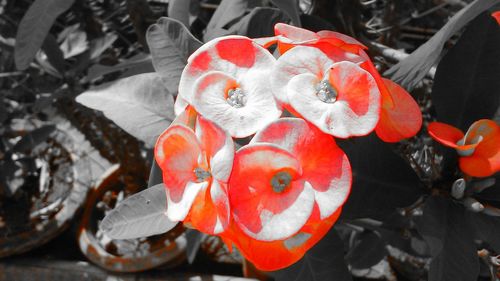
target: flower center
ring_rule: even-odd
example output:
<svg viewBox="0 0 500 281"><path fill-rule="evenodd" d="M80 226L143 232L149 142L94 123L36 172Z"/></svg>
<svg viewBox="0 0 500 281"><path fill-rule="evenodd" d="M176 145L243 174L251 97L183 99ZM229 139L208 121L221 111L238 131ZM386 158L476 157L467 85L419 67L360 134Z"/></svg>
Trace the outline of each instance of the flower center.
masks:
<svg viewBox="0 0 500 281"><path fill-rule="evenodd" d="M203 168L198 167L194 169L194 171L195 175L198 182L202 182L206 180L207 178L211 177L211 173L208 171L203 169Z"/></svg>
<svg viewBox="0 0 500 281"><path fill-rule="evenodd" d="M333 103L336 101L337 97L337 92L329 82L328 80L323 80L317 84L316 87L316 94L318 98L322 101L326 103Z"/></svg>
<svg viewBox="0 0 500 281"><path fill-rule="evenodd" d="M288 187L290 184L292 180L292 176L288 172L284 171L276 173L272 178L271 181L271 185L273 189L276 193L280 193L284 191L286 187Z"/></svg>
<svg viewBox="0 0 500 281"><path fill-rule="evenodd" d="M229 89L227 93L227 101L232 107L239 108L244 107L247 101L247 97L244 91L240 88L232 88L234 89Z"/></svg>

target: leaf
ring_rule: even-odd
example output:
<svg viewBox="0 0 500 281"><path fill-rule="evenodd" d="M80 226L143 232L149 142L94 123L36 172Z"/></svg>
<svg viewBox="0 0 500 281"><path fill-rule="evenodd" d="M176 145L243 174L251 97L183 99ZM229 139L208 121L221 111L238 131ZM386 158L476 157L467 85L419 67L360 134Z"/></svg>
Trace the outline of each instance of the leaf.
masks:
<svg viewBox="0 0 500 281"><path fill-rule="evenodd" d="M60 46L66 60L67 59L76 56L84 52L89 49L87 38L87 34L83 31L78 29L68 34Z"/></svg>
<svg viewBox="0 0 500 281"><path fill-rule="evenodd" d="M53 35L49 34L46 37L42 46L42 50L45 54L47 57L48 62L61 74L65 72L65 62L64 58L63 53L60 48L55 37Z"/></svg>
<svg viewBox="0 0 500 281"><path fill-rule="evenodd" d="M271 2L277 6L277 7L283 11L291 18L292 22L295 26L301 27L301 24L299 10L298 1L296 0L271 0ZM314 1L313 4L314 6Z"/></svg>
<svg viewBox="0 0 500 281"><path fill-rule="evenodd" d="M500 253L500 241L499 237L500 229L500 217L495 217L486 215L482 213L468 212L466 214L466 219L471 226L474 231L474 237L485 242L496 254Z"/></svg>
<svg viewBox="0 0 500 281"><path fill-rule="evenodd" d="M139 69L150 69L152 70L147 72L155 71L151 63L151 56L144 53L140 53L115 65L111 66L96 64L89 68L87 78L90 82L105 75L119 71L134 69L134 70Z"/></svg>
<svg viewBox="0 0 500 281"><path fill-rule="evenodd" d="M296 281L309 280L313 281L332 280L340 281L353 280L344 261L344 246L342 240L334 229L331 229L323 239L306 253L302 259L289 267L272 273L276 281Z"/></svg>
<svg viewBox="0 0 500 281"><path fill-rule="evenodd" d="M191 0L170 0L168 6L168 14L169 18L175 19L183 24L187 27L189 27L189 13Z"/></svg>
<svg viewBox="0 0 500 281"><path fill-rule="evenodd" d="M103 36L98 38L93 39L90 43L90 59L94 59L98 57L111 46L117 39L118 37L119 36L113 33L108 33Z"/></svg>
<svg viewBox="0 0 500 281"><path fill-rule="evenodd" d="M373 231L368 231L360 234L359 233L358 242L350 251L346 258L348 262L353 268L358 269L366 269L372 267L378 263L387 255L386 244L382 238Z"/></svg>
<svg viewBox="0 0 500 281"><path fill-rule="evenodd" d="M499 1L497 0L475 0L457 13L430 39L407 57L386 71L384 75L389 76L393 81L397 82L406 89L410 90L427 74L430 69L438 60L444 45L455 33L461 29L470 21L478 15L491 7Z"/></svg>
<svg viewBox="0 0 500 281"><path fill-rule="evenodd" d="M245 16L236 24L232 26L229 32L230 34L234 34L243 35L252 38L265 37L274 36L274 25L279 22L285 22L288 18L285 14L278 9L263 7L255 7L249 14Z"/></svg>
<svg viewBox="0 0 500 281"><path fill-rule="evenodd" d="M163 177L162 172L159 166L153 157L152 161L153 163L150 172L148 183L148 187L155 186L153 185L161 184L163 181Z"/></svg>
<svg viewBox="0 0 500 281"><path fill-rule="evenodd" d="M105 116L110 119L127 132L140 140L144 141L147 147L154 147L157 138L170 124L174 117L173 106L173 96L168 92L159 76L155 73L146 73L137 75L122 79L88 91L81 94L76 98L76 101L86 106L103 112Z"/></svg>
<svg viewBox="0 0 500 281"><path fill-rule="evenodd" d="M372 133L369 137L358 138L353 141L339 143L348 156L352 167L353 175L353 183L350 196L343 208L342 218L360 218L367 217L379 219L383 221L385 217L392 214L396 208L406 207L412 204L422 195L424 190L421 186L420 180L409 164L393 152L388 144L383 142Z"/></svg>
<svg viewBox="0 0 500 281"><path fill-rule="evenodd" d="M335 30L335 29L334 25L329 22L318 16L306 14L302 14L300 17L301 19L302 27L306 29L311 31L316 32L323 30Z"/></svg>
<svg viewBox="0 0 500 281"><path fill-rule="evenodd" d="M12 150L14 152L21 152L25 153L29 151L39 144L47 140L50 136L56 129L56 125L48 125L35 129L22 137L13 147Z"/></svg>
<svg viewBox="0 0 500 281"><path fill-rule="evenodd" d="M146 189L127 198L123 201L110 212L106 216L102 221L99 227L107 236L113 239L131 239L155 235L164 233L170 230L176 226L178 222L173 222L168 219L166 215L167 204L166 195L163 184L159 184Z"/></svg>
<svg viewBox="0 0 500 281"><path fill-rule="evenodd" d="M147 31L146 37L151 53L154 67L156 71L165 81L167 89L172 93L177 93L180 77L190 55L203 44L196 39L182 23L176 20L162 16L157 23L150 26Z"/></svg>
<svg viewBox="0 0 500 281"><path fill-rule="evenodd" d="M471 228L467 223L465 219L465 209L461 206L447 199L439 197L429 197L426 202L423 209L423 216L416 223L417 230L428 244L431 251L432 259L428 276L429 281L462 281L476 280L479 272L479 262Z"/></svg>
<svg viewBox="0 0 500 281"><path fill-rule="evenodd" d="M228 30L232 25L240 20L245 14L246 10L248 6L248 0L222 0L220 4L211 18L206 28L206 32L203 39L206 42L218 37L230 34Z"/></svg>
<svg viewBox="0 0 500 281"><path fill-rule="evenodd" d="M432 92L432 99L439 121L452 125L466 131L471 124L480 119L491 119L499 107L500 99L500 29L497 22L487 12L483 14L470 23L456 44L451 48L438 65Z"/></svg>
<svg viewBox="0 0 500 281"><path fill-rule="evenodd" d="M19 25L16 37L15 53L14 55L16 67L20 70L26 69L34 58L37 52L41 47L51 27L58 16L70 8L74 2L74 0L35 0L23 17Z"/></svg>

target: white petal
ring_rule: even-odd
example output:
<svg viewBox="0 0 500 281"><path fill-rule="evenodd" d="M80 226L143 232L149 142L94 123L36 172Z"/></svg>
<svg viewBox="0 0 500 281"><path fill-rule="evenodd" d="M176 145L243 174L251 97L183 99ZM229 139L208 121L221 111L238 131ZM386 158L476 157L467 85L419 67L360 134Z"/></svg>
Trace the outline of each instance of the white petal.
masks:
<svg viewBox="0 0 500 281"><path fill-rule="evenodd" d="M265 209L261 211L260 216L262 227L261 231L257 233L253 233L242 224L238 223L237 216L235 220L238 225L246 234L255 239L262 241L273 241L286 239L298 232L305 224L309 218L312 212L314 204L314 191L309 186L305 186L303 191L293 204L287 209L280 213L275 214Z"/></svg>
<svg viewBox="0 0 500 281"><path fill-rule="evenodd" d="M172 201L169 193L168 188L166 189L167 199L167 216L170 220L175 221L181 221L185 219L190 210L195 198L200 191L208 187L208 182L194 183L196 182L187 182L184 192L180 201L176 202Z"/></svg>

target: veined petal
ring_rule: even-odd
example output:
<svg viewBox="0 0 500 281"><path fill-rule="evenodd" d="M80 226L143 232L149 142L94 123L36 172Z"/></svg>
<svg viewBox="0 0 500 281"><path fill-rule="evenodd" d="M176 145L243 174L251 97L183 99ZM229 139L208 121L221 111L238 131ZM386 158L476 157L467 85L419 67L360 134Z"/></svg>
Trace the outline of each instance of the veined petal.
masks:
<svg viewBox="0 0 500 281"><path fill-rule="evenodd" d="M209 158L211 172L213 177L226 183L231 172L234 156L234 144L230 135L217 125L198 115L198 120L196 129L196 133L205 151Z"/></svg>
<svg viewBox="0 0 500 281"><path fill-rule="evenodd" d="M249 69L256 69L265 70L271 68L275 61L274 57L263 47L255 43L247 37L234 35L217 38L206 43L192 54L188 60L188 63L184 69L179 84L179 92L178 96L188 103L193 103L193 100L195 92L193 87L197 79L211 71L220 71L230 76L238 78L240 75L244 75ZM185 105L181 99L175 109L177 114L182 110Z"/></svg>
<svg viewBox="0 0 500 281"><path fill-rule="evenodd" d="M343 205L347 198L351 187L351 168L347 157L343 151L338 147L332 137L322 132L316 127L302 119L296 118L282 118L272 123L256 134L251 143L263 142L275 144L285 149L295 155L301 164L302 168L302 178L306 185L310 186L314 191L315 195L315 200L319 208L320 215L320 219L326 218Z"/></svg>
<svg viewBox="0 0 500 281"><path fill-rule="evenodd" d="M199 159L202 154L201 147L193 131L187 127L182 125L175 125L169 127L159 138L155 147L155 158L163 173L164 182L169 190L174 202L180 201L183 195L186 186L188 182L195 182L196 178L194 173L194 169L199 166Z"/></svg>
<svg viewBox="0 0 500 281"><path fill-rule="evenodd" d="M378 122L380 106L380 93L372 76L367 72L351 62L340 62L332 65L328 76L328 83L330 83L336 93L336 99L332 102L326 102L321 100L318 96L318 85L321 81L313 76L304 74L295 76L288 84L288 94L291 106L307 120L313 123L324 132L340 138L346 138L352 136L361 136L370 133Z"/></svg>
<svg viewBox="0 0 500 281"><path fill-rule="evenodd" d="M273 93L278 101L283 104L289 104L288 91L287 86L291 79L300 74L310 74L320 79L323 77L326 72L334 62L326 56L323 52L316 48L303 46L298 46L284 54L278 59L274 69L271 74L271 82Z"/></svg>
<svg viewBox="0 0 500 281"><path fill-rule="evenodd" d="M221 72L211 72L206 74L199 79L195 85L196 93L193 105L205 118L214 122L229 132L230 135L237 138L246 137L253 134L258 130L278 118L281 114L281 110L277 105L269 88L267 73L259 70L252 70L242 77L241 81L237 81L233 78ZM241 90L246 99L245 104L240 107L236 107L230 104L227 99L228 85L234 85Z"/></svg>
<svg viewBox="0 0 500 281"><path fill-rule="evenodd" d="M382 95L382 103L380 119L375 130L379 138L386 142L397 142L415 135L420 130L422 123L422 115L419 106L409 93L400 86L388 79L383 78L383 82L388 91L381 91Z"/></svg>
<svg viewBox="0 0 500 281"><path fill-rule="evenodd" d="M302 228L308 219L312 211L314 202L314 193L309 187L305 187L300 178L302 171L299 163L293 155L277 146L269 144L252 144L244 147L236 153L233 169L229 183L229 195L232 211L236 224L250 237L264 241L270 241L288 238Z"/></svg>
<svg viewBox="0 0 500 281"><path fill-rule="evenodd" d="M227 194L227 185L216 180L213 180L210 186L204 188L199 192L195 198L188 216L186 218L184 222L205 233L213 235L219 234L226 230L229 224L230 215L229 208L229 202Z"/></svg>

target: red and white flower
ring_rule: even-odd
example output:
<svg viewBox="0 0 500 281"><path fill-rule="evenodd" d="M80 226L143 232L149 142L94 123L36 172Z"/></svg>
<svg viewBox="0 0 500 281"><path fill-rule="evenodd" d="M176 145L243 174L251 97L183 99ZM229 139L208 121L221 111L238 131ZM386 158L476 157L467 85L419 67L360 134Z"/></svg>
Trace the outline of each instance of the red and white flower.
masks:
<svg viewBox="0 0 500 281"><path fill-rule="evenodd" d="M167 217L173 221L182 221L205 233L218 234L227 229L230 219L229 201L227 191L227 183L231 172L234 155L234 146L231 136L218 126L198 115L195 131L186 125L190 119L188 114L184 113L179 116L178 120L167 129L159 138L155 147L155 158L163 173L163 181L165 185L167 198Z"/></svg>
<svg viewBox="0 0 500 281"><path fill-rule="evenodd" d="M381 78L377 70L364 50L368 48L353 38L343 34L331 31L320 31L316 33L300 28L295 27L285 24L280 23L275 26L275 32L276 36L268 38L256 39L257 42L267 47L273 44L277 43L281 54L284 54L291 49L297 46L307 46L316 48L322 51L327 57L336 62L344 60L359 64L359 66L370 73L375 80L379 89L381 97L381 102L380 115L375 130L378 136L383 140L387 142L396 142L413 136L420 130L422 123L422 118L419 106L407 91L398 85L390 80Z"/></svg>
<svg viewBox="0 0 500 281"><path fill-rule="evenodd" d="M281 116L281 109L275 101L270 88L269 74L275 63L274 57L265 49L248 38L241 36L227 36L212 40L204 45L191 55L187 65L182 73L179 88L179 93L176 103L176 113L180 113L190 103L198 112L209 120L214 122L226 130L234 137L247 137Z"/></svg>
<svg viewBox="0 0 500 281"><path fill-rule="evenodd" d="M306 121L296 118L283 118L272 123L257 133L250 144L240 149L235 156L233 169L229 184L229 197L234 224L223 237L238 247L248 259L261 269L271 270L285 267L296 261L325 234L338 217L341 207L349 195L351 184L351 168L346 155L335 143L334 139ZM267 245L277 251L269 256ZM290 257L282 259L288 253Z"/></svg>
<svg viewBox="0 0 500 281"><path fill-rule="evenodd" d="M448 147L454 148L460 157L459 160L459 168L466 174L476 177L487 177L492 175L500 170L500 126L491 120L485 119L481 119L472 124L465 135L458 128L439 122L433 122L429 124L428 131L431 137L440 143Z"/></svg>
<svg viewBox="0 0 500 281"><path fill-rule="evenodd" d="M365 70L355 63L348 61L334 61L318 48L302 46L297 46L288 51L279 58L272 74L272 84L276 98L281 102L289 106L297 113L314 124L324 132L340 138L366 135L373 131L379 120L380 104L380 93L374 78Z"/></svg>

